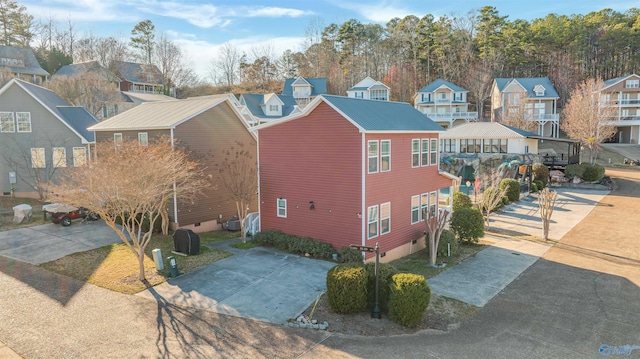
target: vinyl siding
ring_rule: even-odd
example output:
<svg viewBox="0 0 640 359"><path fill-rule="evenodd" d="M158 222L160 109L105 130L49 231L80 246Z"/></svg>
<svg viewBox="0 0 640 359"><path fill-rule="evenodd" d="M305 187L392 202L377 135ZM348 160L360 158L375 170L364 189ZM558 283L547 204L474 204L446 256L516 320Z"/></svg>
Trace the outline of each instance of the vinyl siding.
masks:
<svg viewBox="0 0 640 359"><path fill-rule="evenodd" d="M374 246L379 242L381 254L397 247L408 243L412 240L422 238L427 226L422 221L411 225L411 196L423 194L451 186L451 181L438 174L438 165L434 165L412 168L412 139L438 138L437 134L425 134L421 135L413 134L367 134L366 140L391 140L391 170L387 172L380 172L366 175L366 202L365 207L391 202L390 232L367 240L367 246ZM373 255L368 254L367 258Z"/></svg>
<svg viewBox="0 0 640 359"><path fill-rule="evenodd" d="M31 119L31 132L0 133L0 151L6 154L14 150L16 154L26 152L29 162L24 166L31 166L30 159L30 148L45 148L46 169L42 170L43 174L52 172L52 147L62 147L66 148L67 166L73 166L73 147L86 147L75 133L31 96L15 83L0 96L0 112L29 112ZM11 188L9 183L8 172L12 171L9 166L5 163L4 158L0 157L0 192L9 192ZM32 187L18 176L15 191L22 194L36 194ZM53 177L54 182L56 177L54 170ZM28 175L23 173L24 177Z"/></svg>
<svg viewBox="0 0 640 359"><path fill-rule="evenodd" d="M259 131L261 212L261 231L277 229L289 234L311 237L331 244L335 249L352 244L361 244L362 221L366 214L362 213L361 188L361 145L362 137L356 128L325 103L321 103L308 116L265 129ZM276 217L277 198L287 199L287 218ZM315 209L310 209L310 201L314 202ZM362 218L357 218L360 212Z"/></svg>

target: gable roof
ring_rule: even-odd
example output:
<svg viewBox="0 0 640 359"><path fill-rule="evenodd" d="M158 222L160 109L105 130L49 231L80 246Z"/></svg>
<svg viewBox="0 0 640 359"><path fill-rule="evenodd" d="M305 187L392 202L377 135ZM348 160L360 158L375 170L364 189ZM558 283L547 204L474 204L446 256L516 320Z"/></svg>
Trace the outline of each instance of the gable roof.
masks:
<svg viewBox="0 0 640 359"><path fill-rule="evenodd" d="M244 100L244 104L253 116L260 118L279 118L291 114L295 108L297 104L295 100L292 96L273 94L275 96L283 103L282 112L282 116L269 116L265 115L262 108L265 104L265 96L269 96L262 94L240 94L241 98Z"/></svg>
<svg viewBox="0 0 640 359"><path fill-rule="evenodd" d="M440 135L440 139L483 139L490 138L499 139L532 138L540 138L540 136L536 134L513 127L504 125L496 122L470 122L470 123L459 125L447 130L446 132Z"/></svg>
<svg viewBox="0 0 640 359"><path fill-rule="evenodd" d="M292 86L296 81L301 79L307 82L311 87L311 96L317 96L326 93L327 78L305 78L300 76L297 78L290 78L285 80L284 86L282 91L282 95L293 96L293 88Z"/></svg>
<svg viewBox="0 0 640 359"><path fill-rule="evenodd" d="M134 92L122 91L121 94L123 101L128 102L132 102L137 104L147 102L169 101L173 100L177 100L176 98L162 94L154 93L148 93Z"/></svg>
<svg viewBox="0 0 640 359"><path fill-rule="evenodd" d="M0 95L8 88L13 85L19 86L50 112L72 131L78 135L84 143L95 141L92 133L86 129L100 121L83 107L74 106L70 106L61 98L51 90L38 86L29 82L14 78L0 90Z"/></svg>
<svg viewBox="0 0 640 359"><path fill-rule="evenodd" d="M86 62L67 65L61 67L53 76L57 76L61 75L68 76L80 75L89 72L98 74L102 76L111 82L120 82L120 79L111 71L101 66L96 60Z"/></svg>
<svg viewBox="0 0 640 359"><path fill-rule="evenodd" d="M329 95L320 95L310 104L298 114L269 122L253 128L257 130L304 117L309 114L322 102L326 103L347 119L362 132L424 132L445 131L442 127L417 110L408 103L359 99L341 96Z"/></svg>
<svg viewBox="0 0 640 359"><path fill-rule="evenodd" d="M447 81L441 78L439 78L434 81L428 84L424 87L421 89L417 91L420 92L432 92L436 91L439 87L445 86L449 88L453 91L460 92L468 92L468 90Z"/></svg>
<svg viewBox="0 0 640 359"><path fill-rule="evenodd" d="M352 87L347 90L348 91L358 91L369 90L375 87L378 88L382 88L389 89L389 87L383 83L379 81L377 81L368 76L367 77L356 84Z"/></svg>
<svg viewBox="0 0 640 359"><path fill-rule="evenodd" d="M227 102L236 115L241 121L245 127L248 127L243 117L232 104L228 96L215 96L217 97L192 98L180 100L175 100L155 102L146 102L122 113L101 122L89 128L90 131L116 131L139 130L170 129L174 128L180 124L204 112L225 102Z"/></svg>
<svg viewBox="0 0 640 359"><path fill-rule="evenodd" d="M131 62L119 61L113 61L111 66L113 67L115 73L123 80L136 83L148 83L162 85L162 74L157 66ZM154 81L150 82L145 75L150 73L155 75Z"/></svg>
<svg viewBox="0 0 640 359"><path fill-rule="evenodd" d="M32 50L28 48L16 48L18 47L0 45L0 67L7 67L14 73L28 74L32 75L49 76L50 74L40 66ZM17 60L22 62L22 64L15 63L11 63L11 60Z"/></svg>
<svg viewBox="0 0 640 359"><path fill-rule="evenodd" d="M639 78L640 76L636 74L632 74L628 75L622 76L604 81L604 85L603 90L609 87L625 80L631 77L634 77Z"/></svg>
<svg viewBox="0 0 640 359"><path fill-rule="evenodd" d="M545 99L560 98L549 78L545 77L541 77L539 78L496 78L495 82L499 91L499 92L503 92L508 85L515 81L519 84L526 90L529 97L532 98L547 98ZM536 96L534 89L537 85L541 85L545 88L545 92L543 96Z"/></svg>

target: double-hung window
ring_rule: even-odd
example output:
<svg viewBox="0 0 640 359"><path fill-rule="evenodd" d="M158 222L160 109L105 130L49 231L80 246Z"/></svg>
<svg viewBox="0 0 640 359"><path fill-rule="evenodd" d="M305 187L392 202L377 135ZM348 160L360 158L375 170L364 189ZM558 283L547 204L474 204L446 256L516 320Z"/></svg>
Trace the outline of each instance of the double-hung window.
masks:
<svg viewBox="0 0 640 359"><path fill-rule="evenodd" d="M429 218L436 216L437 207L438 199L437 195L438 196L436 191L434 191L429 193L429 210L428 214Z"/></svg>
<svg viewBox="0 0 640 359"><path fill-rule="evenodd" d="M15 132L15 128L14 113L12 112L0 112L0 132L8 133L9 132Z"/></svg>
<svg viewBox="0 0 640 359"><path fill-rule="evenodd" d="M87 161L87 151L85 147L74 147L73 150L73 157L74 167L80 167L85 165Z"/></svg>
<svg viewBox="0 0 640 359"><path fill-rule="evenodd" d="M379 153L378 146L379 144L377 140L371 140L373 141L368 141L368 173L377 173L378 171L378 164L379 158L378 160Z"/></svg>
<svg viewBox="0 0 640 359"><path fill-rule="evenodd" d="M16 113L17 125L17 132L31 132L31 122L30 113L28 112L18 112Z"/></svg>
<svg viewBox="0 0 640 359"><path fill-rule="evenodd" d="M277 217L287 218L287 210L286 199L280 198L278 198L277 201Z"/></svg>
<svg viewBox="0 0 640 359"><path fill-rule="evenodd" d="M411 197L411 224L419 223L420 219L420 195L416 195Z"/></svg>
<svg viewBox="0 0 640 359"><path fill-rule="evenodd" d="M113 134L114 138L114 143L116 147L122 144L123 138L123 137L122 133L115 133Z"/></svg>
<svg viewBox="0 0 640 359"><path fill-rule="evenodd" d="M32 168L46 168L45 152L45 148L31 148L31 156Z"/></svg>
<svg viewBox="0 0 640 359"><path fill-rule="evenodd" d="M391 204L392 203L388 202L386 203L382 203L380 206L380 234L382 235L390 232L390 216Z"/></svg>
<svg viewBox="0 0 640 359"><path fill-rule="evenodd" d="M380 170L381 172L385 172L390 171L391 151L391 141L389 140L381 140L380 143Z"/></svg>
<svg viewBox="0 0 640 359"><path fill-rule="evenodd" d="M429 139L422 139L421 150L421 166L425 166L429 165Z"/></svg>
<svg viewBox="0 0 640 359"><path fill-rule="evenodd" d="M66 167L66 149L63 147L54 147L52 150L53 167Z"/></svg>
<svg viewBox="0 0 640 359"><path fill-rule="evenodd" d="M140 132L142 133L138 133L138 140L140 145L143 146L147 146L148 144L148 133L144 132Z"/></svg>
<svg viewBox="0 0 640 359"><path fill-rule="evenodd" d="M421 221L425 219L424 216L424 212L428 213L429 207L428 209L429 201L429 197L428 193L425 193L421 195L421 199L420 204L421 205L420 210L420 219Z"/></svg>
<svg viewBox="0 0 640 359"><path fill-rule="evenodd" d="M378 236L378 225L379 217L378 209L379 209L378 205L376 205L368 207L368 213L367 217L368 223L368 239L370 239L374 238Z"/></svg>
<svg viewBox="0 0 640 359"><path fill-rule="evenodd" d="M412 167L419 167L420 165L420 140L418 139L413 139L412 142Z"/></svg>
<svg viewBox="0 0 640 359"><path fill-rule="evenodd" d="M437 157L438 153L437 148L438 144L437 139L431 139L430 145L431 143L430 150L430 165L437 165Z"/></svg>

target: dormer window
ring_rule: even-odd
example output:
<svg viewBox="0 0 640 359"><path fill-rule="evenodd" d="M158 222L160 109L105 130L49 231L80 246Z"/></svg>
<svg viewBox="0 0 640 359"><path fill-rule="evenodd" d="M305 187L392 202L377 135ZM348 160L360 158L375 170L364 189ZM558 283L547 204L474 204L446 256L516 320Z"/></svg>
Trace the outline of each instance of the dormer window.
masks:
<svg viewBox="0 0 640 359"><path fill-rule="evenodd" d="M636 79L634 80L627 80L625 84L625 87L628 88L639 88L640 86L640 80Z"/></svg>
<svg viewBox="0 0 640 359"><path fill-rule="evenodd" d="M278 105L269 105L269 111L271 112L275 112L279 111Z"/></svg>
<svg viewBox="0 0 640 359"><path fill-rule="evenodd" d="M545 92L544 86L538 85L534 88L535 95L538 96L544 96Z"/></svg>

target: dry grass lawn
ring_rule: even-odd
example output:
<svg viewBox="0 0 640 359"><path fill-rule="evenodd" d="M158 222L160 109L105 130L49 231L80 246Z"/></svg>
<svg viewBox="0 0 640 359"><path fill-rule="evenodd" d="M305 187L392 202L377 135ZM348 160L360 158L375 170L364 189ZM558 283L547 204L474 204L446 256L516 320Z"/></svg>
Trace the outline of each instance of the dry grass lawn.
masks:
<svg viewBox="0 0 640 359"><path fill-rule="evenodd" d="M49 223L51 221L43 219L42 203L36 199L26 198L14 198L7 196L0 196L0 231L5 231L20 228ZM33 209L33 215L30 221L26 223L14 224L13 221L13 212L12 208L19 204L29 204Z"/></svg>

